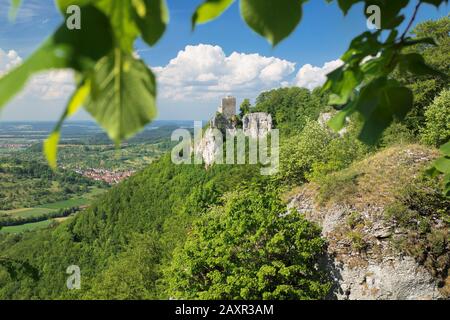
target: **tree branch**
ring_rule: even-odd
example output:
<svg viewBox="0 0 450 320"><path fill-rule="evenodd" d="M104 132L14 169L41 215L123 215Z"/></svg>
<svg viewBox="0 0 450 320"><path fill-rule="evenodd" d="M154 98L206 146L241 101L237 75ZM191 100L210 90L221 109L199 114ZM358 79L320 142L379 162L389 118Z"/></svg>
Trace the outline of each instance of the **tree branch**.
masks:
<svg viewBox="0 0 450 320"><path fill-rule="evenodd" d="M422 5L422 1L420 0L419 0L415 7L413 15L410 20L407 26L400 39L403 41L407 35L412 26L412 25L415 20L420 7Z"/></svg>

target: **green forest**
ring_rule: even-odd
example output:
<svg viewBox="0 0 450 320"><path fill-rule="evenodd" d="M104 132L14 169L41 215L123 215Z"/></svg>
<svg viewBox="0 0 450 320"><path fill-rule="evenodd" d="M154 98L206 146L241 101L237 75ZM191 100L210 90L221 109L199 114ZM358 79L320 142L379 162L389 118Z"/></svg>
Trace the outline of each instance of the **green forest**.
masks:
<svg viewBox="0 0 450 320"><path fill-rule="evenodd" d="M411 90L416 98L413 106L406 116L392 121L375 144L364 144L359 134L366 123L359 113L350 113L346 130L339 135L317 121L322 113L335 112L328 105L330 91L283 88L261 93L253 106L247 100L242 106L241 115L259 110L270 113L281 132L280 169L275 176L261 176L256 165L215 165L206 170L202 165L174 165L168 153L140 172L101 195L89 209L67 221L44 230L19 234L0 234L0 299L245 299L324 299L331 293L330 275L318 263L328 246L317 224L286 205L288 196L301 188L314 191L316 203L325 207L332 201L351 204L356 208L361 203L383 204L382 218L396 223L405 235L396 240L396 249L412 256L438 278L442 294L450 294L448 271L450 266L449 249L450 202L443 192L443 175L432 174L432 161L443 155L438 148L450 138L450 97L446 75L450 74L449 56L450 44L450 17L421 23L412 32L419 37L432 35L438 46L420 43L408 48L411 52L419 52L439 74L416 77L395 70L392 77ZM357 252L367 251L367 244L361 234L363 217L355 210L342 233ZM68 290L66 286L66 267L77 264L82 272L81 290ZM419 164L401 161L401 155L405 153L427 159Z"/></svg>

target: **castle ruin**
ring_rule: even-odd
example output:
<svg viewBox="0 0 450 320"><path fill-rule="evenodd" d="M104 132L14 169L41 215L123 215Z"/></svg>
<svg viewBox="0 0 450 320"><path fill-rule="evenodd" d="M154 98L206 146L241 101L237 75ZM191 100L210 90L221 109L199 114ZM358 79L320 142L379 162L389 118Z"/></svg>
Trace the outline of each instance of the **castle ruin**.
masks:
<svg viewBox="0 0 450 320"><path fill-rule="evenodd" d="M232 96L223 97L221 104L217 110L217 114L212 117L209 122L209 127L206 129L202 138L198 143L195 149L195 153L202 158L207 168L215 162L215 158L218 152L222 151L224 139L217 140L214 134L214 130L219 130L223 137L230 135L234 137L238 135L239 131L245 136L254 139L263 138L272 131L272 118L270 114L262 112L250 113L244 116L241 122L236 115L236 98Z"/></svg>
<svg viewBox="0 0 450 320"><path fill-rule="evenodd" d="M226 119L229 119L236 115L236 98L231 96L228 96L222 99L221 107L220 105L217 112L221 113Z"/></svg>

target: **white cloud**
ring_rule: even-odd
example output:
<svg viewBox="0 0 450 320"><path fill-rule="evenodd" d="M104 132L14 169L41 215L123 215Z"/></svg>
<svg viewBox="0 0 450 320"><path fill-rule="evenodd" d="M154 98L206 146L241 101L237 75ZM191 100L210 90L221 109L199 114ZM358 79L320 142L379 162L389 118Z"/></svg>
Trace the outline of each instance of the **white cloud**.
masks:
<svg viewBox="0 0 450 320"><path fill-rule="evenodd" d="M9 50L8 52L4 51L0 48L0 76L7 72L9 70L13 67L21 63L22 61L21 57L19 56L17 52L13 50Z"/></svg>
<svg viewBox="0 0 450 320"><path fill-rule="evenodd" d="M224 52L221 47L203 44L192 46L187 46L173 59L166 66L152 68L158 78L160 96L164 99L175 101L186 100L195 100L208 101L223 95L230 94L238 96L254 95L264 90L280 87L295 70L295 63L273 57L265 57L258 54L249 54L233 52L229 57Z"/></svg>
<svg viewBox="0 0 450 320"><path fill-rule="evenodd" d="M72 92L75 88L73 71L69 70L54 70L34 75L28 83L23 95L37 97L43 100L50 100L67 99Z"/></svg>
<svg viewBox="0 0 450 320"><path fill-rule="evenodd" d="M321 67L313 66L310 64L303 65L299 70L297 74L295 79L294 84L300 87L306 88L312 91L314 88L322 86L326 81L326 75L340 66L344 63L340 59L335 60L327 62Z"/></svg>
<svg viewBox="0 0 450 320"><path fill-rule="evenodd" d="M52 70L34 75L28 82L24 91L20 94L19 99L30 98L45 100L51 100L66 99L75 87L74 84L73 72L69 70ZM0 76L4 74L16 66L22 63L22 59L15 50L4 51L0 47Z"/></svg>

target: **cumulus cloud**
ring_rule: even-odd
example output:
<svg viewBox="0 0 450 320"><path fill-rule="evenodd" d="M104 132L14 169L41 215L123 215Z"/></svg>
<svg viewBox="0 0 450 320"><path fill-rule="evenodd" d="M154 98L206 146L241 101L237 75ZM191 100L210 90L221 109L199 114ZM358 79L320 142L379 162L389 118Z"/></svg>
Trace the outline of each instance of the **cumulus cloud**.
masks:
<svg viewBox="0 0 450 320"><path fill-rule="evenodd" d="M24 91L20 96L20 98L28 97L41 99L44 100L55 100L65 98L73 91L74 87L73 72L69 70L54 70L34 75L29 81ZM17 52L13 50L5 51L0 48L0 76L6 73L14 67L22 63L22 59Z"/></svg>
<svg viewBox="0 0 450 320"><path fill-rule="evenodd" d="M310 64L306 64L301 67L298 72L295 79L294 84L300 87L306 88L312 90L323 85L326 81L326 76L327 74L341 66L343 63L340 59L327 62L321 67L314 66Z"/></svg>
<svg viewBox="0 0 450 320"><path fill-rule="evenodd" d="M8 52L5 51L0 48L0 76L2 75L15 66L21 63L22 61L21 57L19 56L17 52L13 50L9 50Z"/></svg>
<svg viewBox="0 0 450 320"><path fill-rule="evenodd" d="M54 70L38 74L32 77L27 86L25 90L24 95L30 95L36 97L38 97L43 100L51 100L66 99L72 93L75 88L73 71L69 70Z"/></svg>
<svg viewBox="0 0 450 320"><path fill-rule="evenodd" d="M175 58L170 61L167 65L153 68L158 78L160 96L164 99L177 101L182 100L201 100L206 101L222 95L231 94L239 96L252 95L261 91L281 86L295 70L295 63L274 57L265 57L258 54L233 53L227 56L221 47L204 44L190 45L181 50Z"/></svg>

